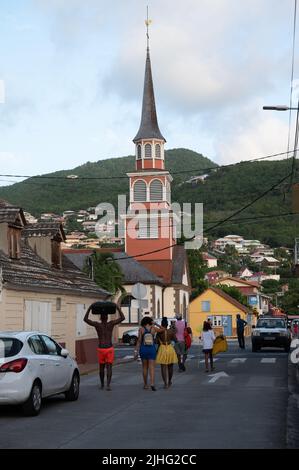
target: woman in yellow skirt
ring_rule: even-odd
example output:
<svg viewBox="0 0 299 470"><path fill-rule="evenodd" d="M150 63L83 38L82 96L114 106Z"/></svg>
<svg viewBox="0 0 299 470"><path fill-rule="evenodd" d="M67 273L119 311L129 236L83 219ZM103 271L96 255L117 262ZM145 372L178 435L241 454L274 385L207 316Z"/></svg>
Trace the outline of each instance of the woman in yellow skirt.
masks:
<svg viewBox="0 0 299 470"><path fill-rule="evenodd" d="M159 347L156 359L156 363L161 365L161 372L164 383L164 387L165 389L169 388L172 384L173 368L173 364L178 363L177 355L173 346L171 342L176 340L175 329L168 329L168 321L167 317L163 317L161 324L165 329L164 331L157 333L157 338L159 345Z"/></svg>

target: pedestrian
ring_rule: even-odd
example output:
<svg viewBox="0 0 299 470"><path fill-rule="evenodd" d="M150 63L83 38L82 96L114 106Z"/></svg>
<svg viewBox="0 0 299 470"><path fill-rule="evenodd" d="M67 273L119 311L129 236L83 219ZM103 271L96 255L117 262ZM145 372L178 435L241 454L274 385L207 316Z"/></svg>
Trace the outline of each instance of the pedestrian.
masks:
<svg viewBox="0 0 299 470"><path fill-rule="evenodd" d="M247 322L241 318L240 314L237 314L237 334L239 345L239 346L241 349L245 349L245 348L244 329L247 324Z"/></svg>
<svg viewBox="0 0 299 470"><path fill-rule="evenodd" d="M210 358L210 363L211 371L214 371L213 356L212 352L215 339L215 335L213 331L209 322L205 321L203 325L203 330L201 335L202 345L203 349L202 350L205 355L205 362L206 372L209 372L209 360Z"/></svg>
<svg viewBox="0 0 299 470"><path fill-rule="evenodd" d="M178 362L178 359L174 348L171 342L176 340L175 332L173 328L168 328L168 321L167 317L162 318L161 326L165 329L157 334L157 338L159 345L156 362L161 365L161 370L162 378L164 382L164 387L165 389L169 388L172 384L173 369L173 365Z"/></svg>
<svg viewBox="0 0 299 470"><path fill-rule="evenodd" d="M185 341L185 353L183 357L184 364L186 362L188 354L192 344L192 331L191 326L190 328L185 320L185 329L184 333Z"/></svg>
<svg viewBox="0 0 299 470"><path fill-rule="evenodd" d="M178 360L179 372L182 372L186 370L185 365L186 352L185 333L185 321L181 319L183 318L181 314L177 314L176 317L177 321L176 322L176 335L177 341L175 345L175 350L177 354Z"/></svg>
<svg viewBox="0 0 299 470"><path fill-rule="evenodd" d="M151 317L145 316L141 321L141 326L139 329L138 338L135 351L134 358L137 359L139 354L142 361L143 373L144 389L148 389L148 373L150 377L151 390L156 392L155 383L155 364L157 351L156 350L156 346L154 341L156 333L164 331L164 328L156 325Z"/></svg>
<svg viewBox="0 0 299 470"><path fill-rule="evenodd" d="M114 320L108 321L108 314L103 312L100 316L101 318L101 322L89 320L89 315L91 309L92 311L92 305L88 308L84 317L84 321L89 325L95 327L98 337L98 342L99 340L97 351L99 366L99 374L101 386L101 389L104 389L105 371L106 366L107 378L107 383L106 390L111 392L112 367L114 360L114 350L112 342L112 335L114 326L120 323L126 319L118 304L116 304L116 309L119 314L119 318Z"/></svg>

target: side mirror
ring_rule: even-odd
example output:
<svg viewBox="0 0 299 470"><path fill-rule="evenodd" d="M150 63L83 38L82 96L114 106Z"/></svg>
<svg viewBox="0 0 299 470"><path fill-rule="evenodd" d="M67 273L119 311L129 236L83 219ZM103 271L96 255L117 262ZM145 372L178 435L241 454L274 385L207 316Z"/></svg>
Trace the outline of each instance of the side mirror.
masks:
<svg viewBox="0 0 299 470"><path fill-rule="evenodd" d="M256 328L256 326L254 325L252 325L252 329Z"/></svg>
<svg viewBox="0 0 299 470"><path fill-rule="evenodd" d="M62 349L60 354L61 356L66 358L67 357L69 356L69 351L66 349Z"/></svg>

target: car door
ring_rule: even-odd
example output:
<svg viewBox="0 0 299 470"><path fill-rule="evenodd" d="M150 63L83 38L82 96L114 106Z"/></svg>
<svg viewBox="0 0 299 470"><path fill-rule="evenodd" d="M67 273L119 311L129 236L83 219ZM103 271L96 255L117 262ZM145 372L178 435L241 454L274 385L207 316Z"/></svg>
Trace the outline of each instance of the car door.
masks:
<svg viewBox="0 0 299 470"><path fill-rule="evenodd" d="M46 347L48 355L48 360L51 365L51 386L53 394L58 393L65 391L70 381L71 369L70 359L61 356L60 353L62 348L51 338L45 335L40 335Z"/></svg>
<svg viewBox="0 0 299 470"><path fill-rule="evenodd" d="M40 378L42 385L42 395L45 396L49 395L51 392L51 382L52 384L51 375L52 370L51 365L48 359L47 351L44 343L39 335L33 335L28 338L27 342L30 349L32 353L30 357L30 365L32 368L32 372L36 378Z"/></svg>

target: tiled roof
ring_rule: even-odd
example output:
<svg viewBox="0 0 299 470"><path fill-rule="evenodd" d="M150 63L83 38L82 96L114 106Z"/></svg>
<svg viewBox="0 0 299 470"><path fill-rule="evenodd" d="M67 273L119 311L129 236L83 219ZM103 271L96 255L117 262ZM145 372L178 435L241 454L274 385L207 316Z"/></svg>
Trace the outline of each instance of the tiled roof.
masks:
<svg viewBox="0 0 299 470"><path fill-rule="evenodd" d="M61 239L66 240L62 224L58 222L47 222L41 223L43 222L39 223L29 224L22 230L22 236L30 238L30 237L49 236L52 238L56 236L56 235L60 235Z"/></svg>
<svg viewBox="0 0 299 470"><path fill-rule="evenodd" d="M60 270L50 266L31 249L26 241L23 240L21 245L21 259L10 259L4 252L0 250L0 266L2 269L2 274L4 286L10 289L21 290L50 292L60 294L69 294L81 296L87 296L103 298L109 296L110 294L96 285L88 276L83 273L68 259L62 255L62 269Z"/></svg>
<svg viewBox="0 0 299 470"><path fill-rule="evenodd" d="M20 217L23 225L27 224L26 223L25 217L22 209L18 207L12 205L6 201L4 200L0 200L0 223L16 224L18 217Z"/></svg>

